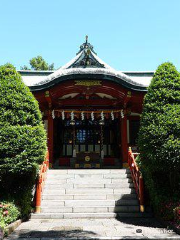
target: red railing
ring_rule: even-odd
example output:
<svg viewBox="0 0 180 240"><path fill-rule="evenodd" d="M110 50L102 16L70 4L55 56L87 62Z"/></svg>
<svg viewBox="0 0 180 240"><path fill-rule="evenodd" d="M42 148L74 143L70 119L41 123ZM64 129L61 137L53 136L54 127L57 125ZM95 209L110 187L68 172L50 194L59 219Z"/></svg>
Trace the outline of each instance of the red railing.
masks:
<svg viewBox="0 0 180 240"><path fill-rule="evenodd" d="M140 211L143 212L144 212L144 183L142 175L136 163L135 158L137 157L138 153L133 153L131 149L132 148L129 148L128 155L128 162L130 169L132 178L136 192L137 193L140 204Z"/></svg>
<svg viewBox="0 0 180 240"><path fill-rule="evenodd" d="M39 175L37 181L36 187L35 200L35 211L36 213L40 213L41 209L41 201L43 189L47 174L47 170L49 169L49 152L47 152L46 157L46 158L42 164L40 166Z"/></svg>

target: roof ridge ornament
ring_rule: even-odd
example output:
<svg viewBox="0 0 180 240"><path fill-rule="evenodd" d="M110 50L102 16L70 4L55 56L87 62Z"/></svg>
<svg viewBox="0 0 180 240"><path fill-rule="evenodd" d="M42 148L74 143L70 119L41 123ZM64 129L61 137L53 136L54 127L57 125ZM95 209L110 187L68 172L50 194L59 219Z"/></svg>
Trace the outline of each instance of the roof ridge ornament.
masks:
<svg viewBox="0 0 180 240"><path fill-rule="evenodd" d="M96 56L97 54L95 53L93 49L93 45L91 45L88 41L88 35L86 35L85 40L85 41L80 47L80 51L76 54L79 55L75 60L68 68L105 68L104 64L100 62L98 58Z"/></svg>
<svg viewBox="0 0 180 240"><path fill-rule="evenodd" d="M93 47L94 49L93 45L88 42L88 35L86 35L85 37L85 41L81 46L80 44L80 49L76 55L78 55L81 51L86 50L91 50L94 54L98 55L97 54L94 50Z"/></svg>
<svg viewBox="0 0 180 240"><path fill-rule="evenodd" d="M86 45L88 42L88 35L86 35Z"/></svg>

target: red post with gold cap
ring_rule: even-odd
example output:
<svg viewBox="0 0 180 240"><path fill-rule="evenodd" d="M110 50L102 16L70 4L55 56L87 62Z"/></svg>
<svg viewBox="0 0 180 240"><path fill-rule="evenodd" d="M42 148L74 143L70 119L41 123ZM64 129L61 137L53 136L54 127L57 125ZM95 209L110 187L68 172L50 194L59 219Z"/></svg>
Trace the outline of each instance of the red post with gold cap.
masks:
<svg viewBox="0 0 180 240"><path fill-rule="evenodd" d="M53 160L53 146L54 142L53 144L54 136L54 122L52 116L51 111L49 111L48 118L48 143L49 159L49 168L52 168Z"/></svg>
<svg viewBox="0 0 180 240"><path fill-rule="evenodd" d="M125 114L124 117L120 119L121 121L121 145L122 157L123 167L127 167L128 157L128 146L127 131L127 117Z"/></svg>

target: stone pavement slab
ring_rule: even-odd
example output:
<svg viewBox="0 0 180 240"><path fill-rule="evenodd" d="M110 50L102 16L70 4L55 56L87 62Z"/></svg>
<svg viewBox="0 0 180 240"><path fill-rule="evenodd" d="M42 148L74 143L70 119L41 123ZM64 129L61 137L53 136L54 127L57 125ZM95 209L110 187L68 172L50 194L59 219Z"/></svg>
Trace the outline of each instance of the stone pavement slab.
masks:
<svg viewBox="0 0 180 240"><path fill-rule="evenodd" d="M75 219L51 219L43 220L45 219L32 220L22 223L16 230L16 231L7 237L6 240L74 240L82 240L99 239L105 240L132 239L175 239L180 240L180 235L178 235L171 230L162 227L160 223L154 218L146 219L139 219L134 219Z"/></svg>

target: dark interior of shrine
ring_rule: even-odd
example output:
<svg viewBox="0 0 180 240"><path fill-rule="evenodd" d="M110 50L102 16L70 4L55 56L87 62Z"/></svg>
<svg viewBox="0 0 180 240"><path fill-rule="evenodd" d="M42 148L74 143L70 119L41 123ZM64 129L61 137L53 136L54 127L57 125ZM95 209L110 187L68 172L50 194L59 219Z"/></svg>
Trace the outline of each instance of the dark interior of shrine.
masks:
<svg viewBox="0 0 180 240"><path fill-rule="evenodd" d="M102 150L103 148L103 165L115 165L115 160L118 159L120 165L121 145L121 136L119 123L118 119L104 119L103 125L99 119L86 119L82 120L76 118L72 126L71 120L67 119L63 120L57 117L54 122L54 159L59 160L59 164L63 166L70 166L70 162L73 157L73 150L75 149L77 158L79 153L82 155L84 153L91 158L101 158Z"/></svg>

